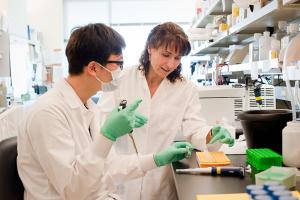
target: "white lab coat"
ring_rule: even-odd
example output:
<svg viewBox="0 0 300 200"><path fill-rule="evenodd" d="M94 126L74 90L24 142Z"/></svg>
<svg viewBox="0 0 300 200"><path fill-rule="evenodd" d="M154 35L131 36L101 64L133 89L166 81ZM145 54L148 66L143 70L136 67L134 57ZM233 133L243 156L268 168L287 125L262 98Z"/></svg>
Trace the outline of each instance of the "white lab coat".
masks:
<svg viewBox="0 0 300 200"><path fill-rule="evenodd" d="M129 104L140 97L143 101L136 110L148 118L148 123L142 127L134 130L133 135L138 151L140 155L149 154L153 154L163 150L170 146L173 142L177 132L181 130L184 135L197 149L201 150L206 141L206 136L211 127L206 125L205 121L201 116L201 106L199 100L197 87L192 82L187 80L179 81L173 84L166 79L164 79L151 99L146 79L142 72L135 66L123 72L118 90L103 94L99 102L101 110L102 117L104 116L119 103L121 97L125 97ZM144 177L125 183L120 182L118 189L118 193L123 199L140 200L140 194L143 200L172 200L177 199L177 197L171 172L170 166L165 166L149 171ZM117 156L122 159L121 155L131 155L133 160L135 153L133 146L129 137L123 137L113 145L113 152L110 153L110 158ZM133 163L128 157L123 163L123 167L126 168ZM209 145L210 150L215 150L220 147L220 143L215 145Z"/></svg>
<svg viewBox="0 0 300 200"><path fill-rule="evenodd" d="M86 108L70 85L64 79L51 90L44 95L40 97L30 110L26 118L22 123L19 131L18 142L18 155L17 159L18 171L25 188L24 200L78 200L119 199L118 195L112 194L115 184L109 173L105 173L105 161L113 143L100 133L99 108L89 99ZM134 167L123 169L118 165L111 173L117 173L114 171L120 171L127 175L123 180L134 178L142 176L154 165L152 157L141 158L136 157L131 160ZM135 171L134 175L130 175L130 170Z"/></svg>

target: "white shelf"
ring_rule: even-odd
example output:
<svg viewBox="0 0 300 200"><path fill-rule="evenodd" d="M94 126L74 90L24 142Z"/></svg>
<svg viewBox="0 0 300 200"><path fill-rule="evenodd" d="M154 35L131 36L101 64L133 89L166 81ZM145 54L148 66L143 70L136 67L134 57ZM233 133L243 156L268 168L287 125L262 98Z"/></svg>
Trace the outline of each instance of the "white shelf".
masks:
<svg viewBox="0 0 300 200"><path fill-rule="evenodd" d="M229 14L231 11L232 0L225 0L225 6L223 10L223 7L222 0L215 0L212 4L207 10L203 11L204 12L195 22L192 26L192 28L203 28L205 27L207 23L211 22L213 20L213 16L211 15L220 15Z"/></svg>
<svg viewBox="0 0 300 200"><path fill-rule="evenodd" d="M273 59L271 60L265 60L251 63L247 63L234 65L229 65L229 71L231 72L242 71L251 70L252 65L257 65L259 70L261 70L263 72L268 72L272 69L279 68L280 66L278 60L279 59Z"/></svg>
<svg viewBox="0 0 300 200"><path fill-rule="evenodd" d="M250 63L246 63L233 65L230 65L222 67L222 72L221 70L222 75L227 75L233 73L231 72L247 71L251 71L252 64L253 65L257 65L258 67L259 73L268 74L273 74L272 69L277 69L277 75L280 70L280 65L278 61L278 59L273 59L271 60L267 60ZM210 68L207 73L210 74L214 71L212 70L214 69Z"/></svg>
<svg viewBox="0 0 300 200"><path fill-rule="evenodd" d="M300 17L300 9L288 7L284 7L279 0L274 0L262 8L258 11L253 13L248 17L241 22L242 23L237 24L229 29L229 34L234 34L241 33L252 34L256 32L263 32L267 26L276 27L278 22L278 21L283 20L290 21L288 20L294 19L298 17Z"/></svg>
<svg viewBox="0 0 300 200"><path fill-rule="evenodd" d="M228 31L224 32L218 36L219 37L212 39L215 41L211 42L207 42L203 44L197 48L193 50L192 49L191 55L198 55L211 54L214 52L210 52L210 49L207 48L213 47L216 43L217 44L228 36L228 32L226 32ZM218 51L218 47L217 49L214 49L217 51ZM214 51L214 50L213 48L212 51Z"/></svg>
<svg viewBox="0 0 300 200"><path fill-rule="evenodd" d="M215 42L208 43L208 42L192 51L192 55L203 55L211 53L216 53L223 48L229 47L229 45L236 44L241 44L241 42L247 39L252 37L253 33L259 32L263 32L267 26L277 26L278 21L283 20L289 21L298 17L300 17L300 9L292 7L287 6L283 6L280 0L274 0L259 10L255 12L241 22L235 25L228 30L226 34L222 33L213 41ZM252 40L247 40L249 44Z"/></svg>

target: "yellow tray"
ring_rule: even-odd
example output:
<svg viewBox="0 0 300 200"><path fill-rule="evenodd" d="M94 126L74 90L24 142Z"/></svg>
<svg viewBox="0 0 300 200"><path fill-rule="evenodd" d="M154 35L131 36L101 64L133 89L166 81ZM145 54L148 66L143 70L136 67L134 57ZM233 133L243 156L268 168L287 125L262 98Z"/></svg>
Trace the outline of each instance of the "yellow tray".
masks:
<svg viewBox="0 0 300 200"><path fill-rule="evenodd" d="M212 156L208 157L204 152L196 152L196 156L199 167L204 167L221 166L225 166L230 164L230 159L222 152L206 152Z"/></svg>

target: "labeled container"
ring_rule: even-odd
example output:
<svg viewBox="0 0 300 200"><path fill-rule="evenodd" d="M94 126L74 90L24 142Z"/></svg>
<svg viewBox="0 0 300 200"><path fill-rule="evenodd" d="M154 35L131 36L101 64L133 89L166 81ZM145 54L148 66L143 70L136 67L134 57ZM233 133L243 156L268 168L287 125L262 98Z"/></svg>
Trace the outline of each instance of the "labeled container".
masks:
<svg viewBox="0 0 300 200"><path fill-rule="evenodd" d="M299 145L300 137L300 122L292 121L287 123L287 126L283 129L282 134L282 149L283 161L286 166L296 167L299 168L300 166L300 143Z"/></svg>
<svg viewBox="0 0 300 200"><path fill-rule="evenodd" d="M269 58L269 52L271 49L271 41L270 32L266 31L264 32L262 37L260 37L259 42L259 60L268 60Z"/></svg>
<svg viewBox="0 0 300 200"><path fill-rule="evenodd" d="M238 118L240 119L248 148L269 148L278 153L281 154L282 150L282 129L286 126L287 122L292 120L292 113L290 110L280 109L275 110L261 110L243 111L238 114Z"/></svg>

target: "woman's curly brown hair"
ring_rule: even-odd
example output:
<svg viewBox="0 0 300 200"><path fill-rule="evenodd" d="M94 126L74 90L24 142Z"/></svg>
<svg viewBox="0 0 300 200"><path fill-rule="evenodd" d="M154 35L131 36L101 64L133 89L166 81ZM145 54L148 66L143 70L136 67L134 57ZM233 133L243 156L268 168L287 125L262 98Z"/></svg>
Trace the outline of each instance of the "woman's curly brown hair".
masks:
<svg viewBox="0 0 300 200"><path fill-rule="evenodd" d="M149 73L150 63L148 48L153 48L157 49L163 46L167 48L170 46L175 46L175 51L179 51L180 56L185 56L189 54L191 50L191 46L188 37L180 26L171 22L167 22L156 26L153 28L148 36L144 51L143 51L139 61L141 66L138 68L144 72L145 76ZM176 69L166 77L172 83L176 82L176 80L182 80L181 72L182 68L181 62Z"/></svg>

